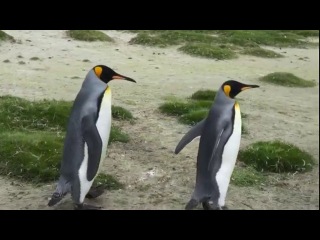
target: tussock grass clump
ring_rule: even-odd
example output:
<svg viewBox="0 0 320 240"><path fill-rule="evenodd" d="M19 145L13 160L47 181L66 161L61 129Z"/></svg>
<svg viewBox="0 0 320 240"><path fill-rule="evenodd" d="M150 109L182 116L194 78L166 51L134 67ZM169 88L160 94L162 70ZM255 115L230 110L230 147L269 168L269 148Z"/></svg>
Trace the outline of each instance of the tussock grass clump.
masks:
<svg viewBox="0 0 320 240"><path fill-rule="evenodd" d="M241 53L246 55L250 55L258 57L269 58L280 58L284 57L284 56L280 54L270 50L265 49L258 47L255 47L251 48L245 48Z"/></svg>
<svg viewBox="0 0 320 240"><path fill-rule="evenodd" d="M291 144L279 141L273 141L267 142L260 141L249 145L246 149L239 151L239 160L254 168L258 171L265 172L274 172L278 173L295 172L303 172L312 170L315 163L315 161L312 156L308 153Z"/></svg>
<svg viewBox="0 0 320 240"><path fill-rule="evenodd" d="M67 33L68 36L76 40L85 41L90 41L88 42L96 41L100 41L113 42L113 39L104 33L100 31L94 30L68 30Z"/></svg>
<svg viewBox="0 0 320 240"><path fill-rule="evenodd" d="M178 49L180 51L186 53L190 55L195 56L210 58L220 60L232 59L237 57L236 53L234 51L227 48L221 48L221 47L205 43L191 43L183 46Z"/></svg>
<svg viewBox="0 0 320 240"><path fill-rule="evenodd" d="M276 73L271 73L265 76L260 78L260 81L279 85L283 86L292 87L312 87L316 86L316 83L312 81L303 79L298 77L291 73L281 72L274 72Z"/></svg>

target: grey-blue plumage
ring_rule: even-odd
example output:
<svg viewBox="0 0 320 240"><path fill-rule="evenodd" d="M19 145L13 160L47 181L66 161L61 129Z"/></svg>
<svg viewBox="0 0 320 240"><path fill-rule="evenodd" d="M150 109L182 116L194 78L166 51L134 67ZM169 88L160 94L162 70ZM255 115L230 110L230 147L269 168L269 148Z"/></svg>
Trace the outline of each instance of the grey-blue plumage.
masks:
<svg viewBox="0 0 320 240"><path fill-rule="evenodd" d="M76 97L70 113L64 144L62 162L61 160L60 176L56 189L47 205L52 206L59 202L66 194L70 192L76 209L99 209L99 207L91 206L84 203L84 197L97 197L103 193L102 188L96 189L91 187L94 180L97 175L101 162L105 156L111 128L111 90L107 83L113 79L122 79L135 82L133 79L118 74L111 69L102 65L98 65L89 71Z"/></svg>
<svg viewBox="0 0 320 240"><path fill-rule="evenodd" d="M203 204L204 209L221 209L225 208L225 200L231 176L234 168L240 145L241 133L241 116L239 104L235 101L234 97L240 92L245 89L259 87L256 85L249 85L240 83L236 81L231 80L224 83L219 89L207 117L198 123L185 134L176 147L175 152L177 154L189 143L195 138L200 136L199 148L197 158L197 167L195 188L190 201L186 204L186 209L194 209L199 203Z"/></svg>

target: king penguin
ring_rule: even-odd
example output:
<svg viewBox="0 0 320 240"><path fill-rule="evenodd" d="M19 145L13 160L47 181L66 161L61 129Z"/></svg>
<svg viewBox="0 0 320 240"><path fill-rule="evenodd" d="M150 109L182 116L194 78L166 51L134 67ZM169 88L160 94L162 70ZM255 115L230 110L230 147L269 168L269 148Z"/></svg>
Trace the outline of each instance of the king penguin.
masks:
<svg viewBox="0 0 320 240"><path fill-rule="evenodd" d="M120 79L136 82L135 80L117 73L108 67L103 65L97 65L90 70L86 76L79 92L76 97L69 117L64 145L61 165L60 170L60 177L58 181L57 186L47 206L52 206L58 203L67 193L71 193L72 198L75 210L97 210L102 208L83 203L85 198L95 198L99 196L103 193L103 189L92 187L93 182L98 173L102 161L105 157L109 139L112 115L111 110L111 90L108 84L111 80Z"/></svg>
<svg viewBox="0 0 320 240"><path fill-rule="evenodd" d="M200 137L197 159L197 163L196 182L194 191L190 200L185 207L186 210L190 210L196 207L201 203L205 210L218 210L227 209L225 202L230 180L236 161L240 145L241 135L241 114L239 105L234 99L237 94L247 89L260 87L257 85L250 85L241 83L232 79L223 83L216 94L215 98L207 117L198 123L187 132L182 138L176 147L175 154L177 154L188 144L197 137Z"/></svg>

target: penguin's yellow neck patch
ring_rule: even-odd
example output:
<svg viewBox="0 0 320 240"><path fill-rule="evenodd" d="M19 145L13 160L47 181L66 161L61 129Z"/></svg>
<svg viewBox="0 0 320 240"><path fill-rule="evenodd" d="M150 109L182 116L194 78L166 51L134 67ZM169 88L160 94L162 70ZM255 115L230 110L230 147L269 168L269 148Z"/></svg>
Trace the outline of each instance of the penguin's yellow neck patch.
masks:
<svg viewBox="0 0 320 240"><path fill-rule="evenodd" d="M94 71L96 75L100 78L102 72L102 68L100 67L95 67Z"/></svg>
<svg viewBox="0 0 320 240"><path fill-rule="evenodd" d="M225 85L223 89L225 94L229 97L230 97L231 86L229 85Z"/></svg>
<svg viewBox="0 0 320 240"><path fill-rule="evenodd" d="M105 95L110 95L111 93L111 87L110 89L109 85L105 91Z"/></svg>
<svg viewBox="0 0 320 240"><path fill-rule="evenodd" d="M238 101L237 103L236 101L234 106L236 110L240 110L240 105L239 107Z"/></svg>

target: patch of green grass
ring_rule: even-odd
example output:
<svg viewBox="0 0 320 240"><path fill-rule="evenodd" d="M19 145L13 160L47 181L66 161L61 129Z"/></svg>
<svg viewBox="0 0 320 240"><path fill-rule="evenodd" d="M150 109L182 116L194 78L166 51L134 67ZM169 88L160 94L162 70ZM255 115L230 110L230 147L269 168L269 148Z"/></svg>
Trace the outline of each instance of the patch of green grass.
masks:
<svg viewBox="0 0 320 240"><path fill-rule="evenodd" d="M57 180L59 173L59 168L61 157L63 142L63 137L59 136L55 133L49 132L32 132L24 133L26 132L7 131L0 134L0 175L6 175L30 182L48 182Z"/></svg>
<svg viewBox="0 0 320 240"><path fill-rule="evenodd" d="M96 178L94 182L95 185L103 185L106 189L111 190L115 190L122 189L125 187L123 183L122 183L113 176L108 174L100 173L99 174Z"/></svg>
<svg viewBox="0 0 320 240"><path fill-rule="evenodd" d="M22 98L10 96L0 96L0 129L12 131L13 130L35 130L58 131L66 131L67 123L73 102L69 101L46 100L34 101L29 101ZM112 106L112 114L113 118L121 120L129 119L133 118L132 114L127 110L121 107L116 106Z"/></svg>
<svg viewBox="0 0 320 240"><path fill-rule="evenodd" d="M189 55L218 59L231 59L237 57L236 52L238 50L242 50L246 54L269 58L274 57L280 57L280 54L277 54L270 51L259 49L260 45L280 47L294 47L317 46L319 45L308 41L306 37L319 35L319 31L313 30L228 30L148 30L130 30L138 35L131 39L130 43L150 46L167 47L167 46L184 45L178 49Z"/></svg>
<svg viewBox="0 0 320 240"><path fill-rule="evenodd" d="M7 59L2 62L6 63L10 63L10 61L11 60Z"/></svg>
<svg viewBox="0 0 320 240"><path fill-rule="evenodd" d="M0 31L0 41L5 41L9 40L13 41L15 39L10 35L1 30Z"/></svg>
<svg viewBox="0 0 320 240"><path fill-rule="evenodd" d="M110 134L109 143L109 144L116 141L125 143L129 142L130 138L128 137L130 136L123 132L122 132L120 128L116 126L112 126Z"/></svg>
<svg viewBox="0 0 320 240"><path fill-rule="evenodd" d="M57 180L59 174L59 170L65 135L66 127L72 104L72 102L60 101L53 100L29 101L21 98L10 96L0 96L0 174L18 178L35 183L40 183ZM116 141L121 142L129 142L129 136L121 131L120 127L112 126L110 135L109 144ZM103 180L109 183L109 187L113 189L119 185L109 177Z"/></svg>
<svg viewBox="0 0 320 240"><path fill-rule="evenodd" d="M272 73L260 78L261 81L279 85L283 86L292 87L312 87L316 86L316 83L312 81L303 79L298 77L291 73L281 72L274 72L276 73Z"/></svg>
<svg viewBox="0 0 320 240"><path fill-rule="evenodd" d="M113 118L123 120L128 120L133 119L133 116L131 112L124 108L119 106L112 106L112 114Z"/></svg>
<svg viewBox="0 0 320 240"><path fill-rule="evenodd" d="M160 111L168 115L175 116L179 116L190 112L198 109L205 108L209 109L211 107L212 103L212 101L207 101L203 100L201 101L189 101L185 102L181 101L170 101L163 104L159 107Z"/></svg>
<svg viewBox="0 0 320 240"><path fill-rule="evenodd" d="M47 100L35 101L35 102L26 100L22 98L10 96L0 96L0 129L11 131L16 130L30 130L61 131L65 131L66 129L68 117L71 107L72 103L65 101Z"/></svg>
<svg viewBox="0 0 320 240"><path fill-rule="evenodd" d="M315 161L312 156L308 153L291 144L279 141L264 142L260 141L253 144L249 146L244 150L240 150L239 155L239 160L254 168L258 171L265 172L274 172L278 173L293 172L303 172L312 170L315 163Z"/></svg>
<svg viewBox="0 0 320 240"><path fill-rule="evenodd" d="M246 55L250 55L258 57L269 58L280 58L284 57L284 56L280 54L270 50L265 49L258 47L255 47L251 48L245 48L241 53Z"/></svg>
<svg viewBox="0 0 320 240"><path fill-rule="evenodd" d="M76 40L85 41L90 41L88 42L96 41L100 41L113 42L113 39L104 33L100 31L94 30L68 30L67 33L68 36Z"/></svg>
<svg viewBox="0 0 320 240"><path fill-rule="evenodd" d="M199 122L203 119L207 117L209 111L207 110L209 109L199 109L197 110L189 111L188 113L184 114L179 117L179 121L182 123L190 125L194 125Z"/></svg>
<svg viewBox="0 0 320 240"><path fill-rule="evenodd" d="M138 31L138 35L130 40L129 43L133 44L137 44L151 46L165 47L175 45L186 43L194 42L203 43L211 43L216 42L215 37L195 31L168 30L141 30L143 31Z"/></svg>
<svg viewBox="0 0 320 240"><path fill-rule="evenodd" d="M237 57L236 53L233 51L227 48L221 48L221 47L210 44L204 43L189 43L177 49L180 51L186 53L190 55L195 56L210 58L219 60L232 59Z"/></svg>
<svg viewBox="0 0 320 240"><path fill-rule="evenodd" d="M199 90L191 95L186 101L183 101L171 96L166 98L167 101L159 106L160 112L170 116L178 117L178 121L184 124L190 125L194 125L202 120L207 116L212 105L215 97L216 91L208 90ZM244 123L242 123L242 134L248 134L248 129L246 128ZM243 119L247 117L248 114L242 113L242 117Z"/></svg>
<svg viewBox="0 0 320 240"><path fill-rule="evenodd" d="M192 94L191 99L198 100L203 100L214 101L214 99L216 95L217 91L209 90L200 90Z"/></svg>
<svg viewBox="0 0 320 240"><path fill-rule="evenodd" d="M22 65L27 64L23 61L19 61L18 64Z"/></svg>
<svg viewBox="0 0 320 240"><path fill-rule="evenodd" d="M267 179L267 177L262 174L263 173L257 171L251 167L241 167L241 168L236 166L232 174L231 180L230 183L236 186L243 187L253 186L260 185L263 183L265 183Z"/></svg>
<svg viewBox="0 0 320 240"><path fill-rule="evenodd" d="M319 30L283 30L281 31L293 33L297 35L300 35L304 37L319 37Z"/></svg>
<svg viewBox="0 0 320 240"><path fill-rule="evenodd" d="M220 32L221 40L227 43L231 43L239 46L248 47L256 47L261 45L281 47L301 47L307 44L302 40L303 36L296 34L293 32L274 30L222 30L218 32Z"/></svg>
<svg viewBox="0 0 320 240"><path fill-rule="evenodd" d="M40 60L40 58L38 57L31 57L30 60L35 61Z"/></svg>

